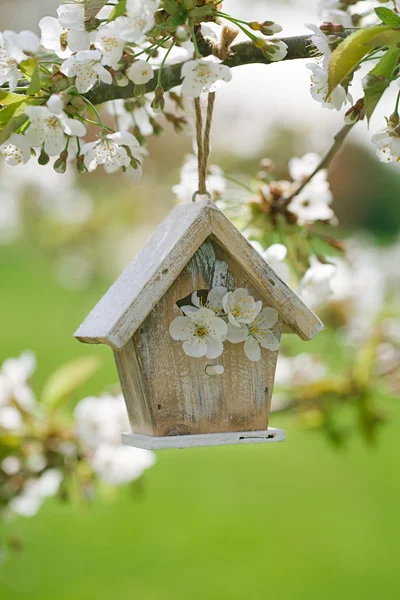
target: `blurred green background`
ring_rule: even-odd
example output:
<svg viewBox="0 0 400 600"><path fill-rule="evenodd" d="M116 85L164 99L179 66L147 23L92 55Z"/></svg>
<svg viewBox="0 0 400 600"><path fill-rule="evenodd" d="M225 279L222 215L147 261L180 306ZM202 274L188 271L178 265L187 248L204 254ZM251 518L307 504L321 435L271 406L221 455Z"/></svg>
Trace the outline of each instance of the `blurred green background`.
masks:
<svg viewBox="0 0 400 600"><path fill-rule="evenodd" d="M399 458L400 406L387 403L389 421L381 430L377 445L369 448L356 431L343 449L334 448L323 435L302 430L294 416L273 414L270 425L286 429L287 443L159 452L156 465L134 487L114 497L107 489L87 507L64 505L58 500L48 500L34 519L19 519L1 526L0 532L11 531L16 547L0 566L0 597L9 600L133 600L184 600L262 598L333 600L399 598L400 480ZM103 367L80 394L97 394L118 381L110 349L79 345L71 335L111 282L116 264L99 271L85 288L69 290L56 281L51 253L59 230L35 229L35 213L31 214L33 236L0 248L1 291L0 296L0 361L30 348L37 354L38 368L32 386L39 390L48 376L65 361L90 354L103 356ZM102 242L100 262L118 234L120 221L127 215L132 223L132 245L140 244L168 211L173 202L169 187L179 179L179 166L185 152L190 151L191 139L164 137L152 142L152 159L146 161L144 182L135 187L98 173L83 183L104 207L101 219L112 219L113 202L119 205L113 235L107 243ZM331 180L336 199L335 211L344 225L352 230L369 230L380 241L395 237L400 224L400 183L398 171L382 167L367 149L348 146L331 167ZM259 153L245 158L228 153L222 142L223 123L217 126L213 160L231 172L255 173L259 159L267 153L283 165L288 156L326 147L329 139L326 117L314 106L326 134L315 143L302 130L297 136L277 126L266 138ZM32 2L20 0L0 7L1 28L32 26L37 17L54 11L59 2ZM336 333L329 329L303 350L329 349ZM130 260L132 252L129 244L118 263L118 268ZM95 237L90 248L95 255L98 248Z"/></svg>
<svg viewBox="0 0 400 600"><path fill-rule="evenodd" d="M274 415L271 424L286 429L287 440L284 444L158 452L157 463L134 488L115 498L104 495L87 508L67 506L55 500L48 501L35 518L12 522L12 534L22 540L22 549L14 552L0 568L0 596L5 599L70 600L97 600L142 598L147 600L262 597L326 599L347 598L398 598L400 579L398 568L398 543L400 532L398 512L400 494L399 455L400 409L391 405L389 422L382 430L377 447L368 447L356 435L342 451L331 446L321 434L301 431L291 417ZM93 352L93 348L77 344L71 336L76 325L107 285L102 281L83 292L65 292L53 279L46 261L22 248L1 250L2 293L0 299L2 319L1 354L14 356L24 348L34 348L40 365L34 383L39 385L52 370L67 359ZM85 391L95 393L116 380L110 349L96 346L95 351L104 355L104 367Z"/></svg>

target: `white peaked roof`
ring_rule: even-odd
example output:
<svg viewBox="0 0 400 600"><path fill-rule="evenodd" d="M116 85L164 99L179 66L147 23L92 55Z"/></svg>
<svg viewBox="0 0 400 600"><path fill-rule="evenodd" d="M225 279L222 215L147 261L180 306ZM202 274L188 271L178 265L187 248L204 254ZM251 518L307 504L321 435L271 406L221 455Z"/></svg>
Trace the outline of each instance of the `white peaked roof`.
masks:
<svg viewBox="0 0 400 600"><path fill-rule="evenodd" d="M234 225L217 207L210 199L188 205L177 206L161 224L138 255L128 266L91 312L75 333L76 338L85 343L105 343L117 350L122 349L166 292L205 240L210 236L245 270L253 284L263 298L267 299L270 305L274 306L287 326L305 340L313 338L324 327L320 320L266 262Z"/></svg>

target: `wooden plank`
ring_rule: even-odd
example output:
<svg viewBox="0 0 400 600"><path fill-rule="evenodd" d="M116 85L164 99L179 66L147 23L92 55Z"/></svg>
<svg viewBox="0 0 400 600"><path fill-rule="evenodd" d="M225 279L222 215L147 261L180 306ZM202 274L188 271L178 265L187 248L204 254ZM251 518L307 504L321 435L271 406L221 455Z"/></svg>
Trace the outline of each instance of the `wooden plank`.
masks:
<svg viewBox="0 0 400 600"><path fill-rule="evenodd" d="M141 363L132 340L125 345L123 350L114 353L115 360L127 409L132 431L147 435L156 433L156 424L152 407L149 401L149 391L147 387Z"/></svg>
<svg viewBox="0 0 400 600"><path fill-rule="evenodd" d="M155 437L131 433L125 433L121 436L123 444L139 448L152 450L171 449L180 449L194 447L247 444L281 442L285 441L285 435L284 430L272 428L268 428L267 430L248 432L205 434L175 436L169 437Z"/></svg>
<svg viewBox="0 0 400 600"><path fill-rule="evenodd" d="M172 284L190 259L211 232L211 211L210 202L206 201L176 207L156 231L139 254L129 265L92 311L76 332L75 337L84 343L105 343L118 350L125 345L150 312Z"/></svg>
<svg viewBox="0 0 400 600"><path fill-rule="evenodd" d="M240 234L235 226L217 207L213 207L212 216L212 235L225 250L237 260L240 265L248 274L256 288L263 290L267 294L271 304L280 314L284 322L288 324L303 340L310 340L325 327L320 320L303 302L297 295L264 260L243 235Z"/></svg>
<svg viewBox="0 0 400 600"><path fill-rule="evenodd" d="M177 305L178 301L190 295L197 290L210 289L216 285L224 285L231 289L245 286L258 301L259 296L247 274L216 242L209 239L205 241L133 337L140 360L146 387L157 426L156 435L161 436L259 430L267 428L278 352L262 351L262 360L255 362L249 361L244 354L244 345L226 343L221 357L213 360L189 357L184 353L181 342L173 341L169 333L169 325L174 318L182 314ZM206 369L210 365L222 365L225 371L222 375L214 377L207 376ZM274 331L279 340L282 323L280 318ZM264 297L264 306L268 305Z"/></svg>

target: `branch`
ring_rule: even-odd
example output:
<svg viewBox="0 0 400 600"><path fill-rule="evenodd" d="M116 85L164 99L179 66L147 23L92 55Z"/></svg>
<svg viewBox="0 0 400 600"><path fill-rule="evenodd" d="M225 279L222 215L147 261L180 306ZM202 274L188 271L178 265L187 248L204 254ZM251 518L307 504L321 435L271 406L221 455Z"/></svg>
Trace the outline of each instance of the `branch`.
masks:
<svg viewBox="0 0 400 600"><path fill-rule="evenodd" d="M243 42L232 46L229 56L223 63L230 67L236 67L248 64L271 64L271 60L263 55L263 53L250 42ZM115 84L111 85L101 83L90 91L86 97L94 104L100 104L107 101L118 99L131 99L134 95L134 85L130 82L126 87L120 87ZM311 33L307 35L286 38L282 38L288 47L288 51L284 61L291 60L311 58L315 57L315 49L310 41ZM181 84L181 70L183 63L179 63L167 67L163 69L161 84L166 91ZM154 77L146 86L146 93L151 92L156 88L157 83L158 69ZM204 56L212 54L212 45L208 44L201 49ZM345 39L353 30L347 30L339 35Z"/></svg>
<svg viewBox="0 0 400 600"><path fill-rule="evenodd" d="M317 173L323 169L328 168L332 160L342 146L347 136L355 124L355 123L344 125L334 137L334 141L331 147L324 157L321 160L314 170L309 176L305 178L301 184L291 195L284 199L285 206L288 206L294 197L298 195L310 182L314 178Z"/></svg>

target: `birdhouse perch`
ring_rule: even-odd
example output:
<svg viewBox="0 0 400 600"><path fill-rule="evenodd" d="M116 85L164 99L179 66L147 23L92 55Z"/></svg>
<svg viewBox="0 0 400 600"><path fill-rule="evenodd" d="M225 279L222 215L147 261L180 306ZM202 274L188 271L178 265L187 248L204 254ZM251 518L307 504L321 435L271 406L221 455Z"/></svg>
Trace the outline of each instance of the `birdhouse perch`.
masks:
<svg viewBox="0 0 400 600"><path fill-rule="evenodd" d="M277 356L276 350L282 331L295 332L304 340L310 340L324 327L318 318L264 260L232 223L209 199L192 204L176 207L97 305L76 332L75 337L82 342L108 344L113 350L133 433L122 433L123 443L139 447L153 449L279 441L284 439L283 431L268 427ZM241 312L231 307L236 300L244 310L260 312L261 302L271 326L268 339L274 343L258 348L257 337L247 340L247 347L255 352L260 360L249 360L241 343L225 343L221 355L221 343L256 330L233 316ZM225 314L223 319L211 311L207 293L221 294L219 310ZM184 307L197 291L194 305ZM184 352L186 332L191 336ZM221 299L225 289L228 295Z"/></svg>

